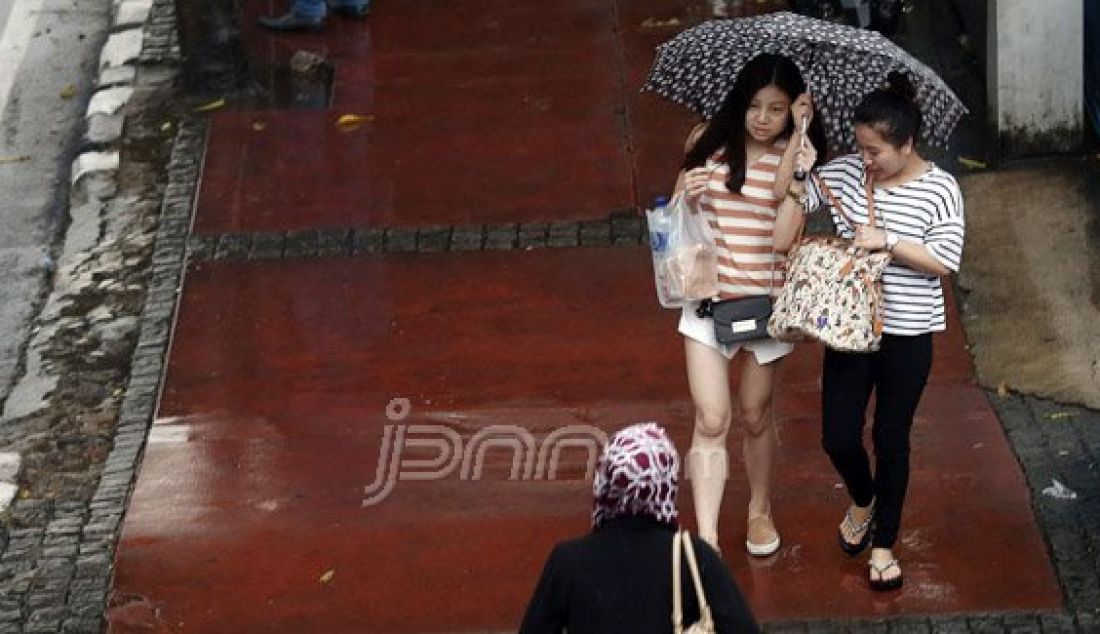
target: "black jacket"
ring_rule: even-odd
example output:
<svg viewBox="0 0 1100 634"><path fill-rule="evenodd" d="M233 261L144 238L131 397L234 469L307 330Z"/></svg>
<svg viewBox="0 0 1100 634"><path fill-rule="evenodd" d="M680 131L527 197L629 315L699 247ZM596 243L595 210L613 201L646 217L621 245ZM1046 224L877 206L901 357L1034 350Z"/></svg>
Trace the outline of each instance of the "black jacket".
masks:
<svg viewBox="0 0 1100 634"><path fill-rule="evenodd" d="M671 614L672 608L671 549L675 532L670 526L647 519L627 517L609 521L586 536L558 544L547 561L520 630L521 634L562 633L575 634L654 633L666 634L672 631ZM719 633L758 633L758 628L728 569L712 548L693 535L693 541L706 595ZM698 606L686 561L682 560L681 583L683 592L684 624L688 626L698 619Z"/></svg>

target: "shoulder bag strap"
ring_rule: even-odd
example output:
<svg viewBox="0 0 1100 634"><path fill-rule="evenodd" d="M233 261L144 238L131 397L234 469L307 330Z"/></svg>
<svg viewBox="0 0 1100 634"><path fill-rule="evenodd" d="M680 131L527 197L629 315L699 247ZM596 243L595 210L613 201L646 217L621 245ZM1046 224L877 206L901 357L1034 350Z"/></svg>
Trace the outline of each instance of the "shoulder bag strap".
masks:
<svg viewBox="0 0 1100 634"><path fill-rule="evenodd" d="M829 198L831 206L837 210L847 220L850 225L854 227L855 223L847 213L842 205L822 178L815 172L810 172L810 176L825 195ZM804 236L806 224L805 217L803 217L791 247L788 253L788 260L793 259ZM807 182L807 189L809 185Z"/></svg>
<svg viewBox="0 0 1100 634"><path fill-rule="evenodd" d="M827 196L830 200L830 205L838 211L853 229L857 224L853 218L847 213L842 204L836 197L829 186L816 174L812 175L819 187ZM874 189L872 180L868 177L866 179L865 192L867 203L869 226L876 227L878 223L878 219L876 209L874 202ZM882 221L883 228L886 228L884 217ZM801 238L801 230L798 237Z"/></svg>
<svg viewBox="0 0 1100 634"><path fill-rule="evenodd" d="M710 626L713 622L709 606L707 602L690 534L684 531L683 545L686 552L687 563L691 574L698 603L701 622Z"/></svg>
<svg viewBox="0 0 1100 634"><path fill-rule="evenodd" d="M837 212L841 216L847 221L850 226L854 229L857 224L853 218L849 215L843 205L835 195L831 189L818 174L813 173L812 177L822 191L829 198L830 204ZM873 207L868 208L873 210Z"/></svg>
<svg viewBox="0 0 1100 634"><path fill-rule="evenodd" d="M683 531L677 531L673 539L672 548L672 588L673 598L672 625L675 634L681 634L683 630L683 614L681 590L681 576L680 572L681 560L681 546Z"/></svg>
<svg viewBox="0 0 1100 634"><path fill-rule="evenodd" d="M887 229L884 217L880 219L877 217L876 208L874 204L874 191L873 182L870 178L866 178L866 194L868 211L869 225L876 228L878 219L882 221L882 228Z"/></svg>

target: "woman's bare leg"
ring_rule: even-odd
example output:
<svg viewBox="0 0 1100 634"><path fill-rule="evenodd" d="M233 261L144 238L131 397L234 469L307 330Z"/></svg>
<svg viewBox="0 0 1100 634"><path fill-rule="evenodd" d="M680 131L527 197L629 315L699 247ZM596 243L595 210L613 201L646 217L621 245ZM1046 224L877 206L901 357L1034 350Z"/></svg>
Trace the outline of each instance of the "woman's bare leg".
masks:
<svg viewBox="0 0 1100 634"><path fill-rule="evenodd" d="M746 547L751 555L766 556L773 554L781 544L771 516L771 490L778 450L778 436L774 421L772 402L772 393L777 362L762 366L757 361L754 354L748 353L745 359L740 382L740 403L738 418L743 428L743 450L745 466L750 488L750 497L748 509Z"/></svg>
<svg viewBox="0 0 1100 634"><path fill-rule="evenodd" d="M772 409L772 395L776 362L761 366L750 352L745 357L740 384L740 405L739 418L744 430L743 452L750 489L750 499L748 509L749 517L771 515L770 495L778 448L778 437Z"/></svg>
<svg viewBox="0 0 1100 634"><path fill-rule="evenodd" d="M685 352L689 385L695 409L695 419L692 444L687 461L687 473L691 483L699 537L717 549L718 545L717 522L728 470L728 458L726 442L732 415L728 368L729 362L718 351L685 336Z"/></svg>

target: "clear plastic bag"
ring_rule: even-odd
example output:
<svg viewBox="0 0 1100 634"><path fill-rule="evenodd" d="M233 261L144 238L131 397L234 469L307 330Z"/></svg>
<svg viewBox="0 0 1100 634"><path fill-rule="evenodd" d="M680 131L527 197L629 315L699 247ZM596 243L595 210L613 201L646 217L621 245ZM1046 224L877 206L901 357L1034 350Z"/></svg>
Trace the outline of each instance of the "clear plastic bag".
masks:
<svg viewBox="0 0 1100 634"><path fill-rule="evenodd" d="M647 211L647 215L656 289L659 302L664 308L678 308L689 302L716 297L718 292L717 250L710 226L703 214L692 211L683 196L677 196L666 206Z"/></svg>

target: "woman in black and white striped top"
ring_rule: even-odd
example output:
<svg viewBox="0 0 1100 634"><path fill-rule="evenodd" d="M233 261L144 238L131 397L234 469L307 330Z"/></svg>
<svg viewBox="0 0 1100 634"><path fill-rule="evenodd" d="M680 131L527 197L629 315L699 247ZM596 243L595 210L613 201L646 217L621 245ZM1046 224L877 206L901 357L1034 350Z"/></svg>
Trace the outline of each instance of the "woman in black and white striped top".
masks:
<svg viewBox="0 0 1100 634"><path fill-rule="evenodd" d="M855 131L860 153L837 158L818 169L819 178L836 197L846 214L830 209L839 234L863 248L889 251L893 258L883 277L884 328L881 348L873 353L824 352L822 406L824 447L846 485L852 501L840 525L838 538L843 551L854 556L871 544L869 580L874 590L893 590L902 586L902 570L893 552L909 477L910 433L915 412L932 364L932 333L946 330L945 309L941 278L959 270L964 238L963 200L955 178L920 156L914 146L921 124L921 114L913 101L915 91L905 76L892 73L889 87L866 96L855 112ZM802 204L810 211L831 204L816 180L789 180L795 163L807 171L817 158L809 145L779 176L790 184L786 201L781 207L775 233L777 250L788 249L802 220ZM873 435L876 463L873 471L861 435L872 390L876 395ZM871 185L879 227L867 227L867 178Z"/></svg>

